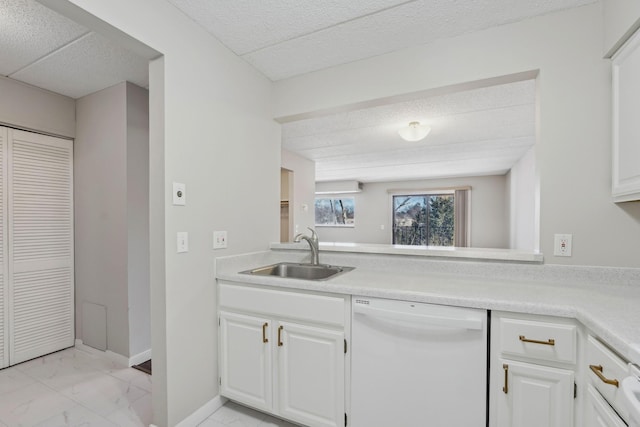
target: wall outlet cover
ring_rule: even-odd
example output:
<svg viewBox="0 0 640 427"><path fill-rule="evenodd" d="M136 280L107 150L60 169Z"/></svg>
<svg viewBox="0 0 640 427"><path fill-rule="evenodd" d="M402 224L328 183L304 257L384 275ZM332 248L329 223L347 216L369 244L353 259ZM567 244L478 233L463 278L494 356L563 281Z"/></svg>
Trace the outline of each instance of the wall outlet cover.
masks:
<svg viewBox="0 0 640 427"><path fill-rule="evenodd" d="M213 234L213 249L222 249L227 248L227 232L225 231L214 231Z"/></svg>
<svg viewBox="0 0 640 427"><path fill-rule="evenodd" d="M554 256L563 256L568 257L572 256L572 234L554 234Z"/></svg>

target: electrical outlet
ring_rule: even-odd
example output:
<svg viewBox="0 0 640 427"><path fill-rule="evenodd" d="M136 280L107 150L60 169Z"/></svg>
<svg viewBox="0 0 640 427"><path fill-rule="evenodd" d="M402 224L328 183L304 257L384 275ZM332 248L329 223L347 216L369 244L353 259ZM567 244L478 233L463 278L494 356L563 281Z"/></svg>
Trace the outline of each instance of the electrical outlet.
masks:
<svg viewBox="0 0 640 427"><path fill-rule="evenodd" d="M554 256L564 256L568 257L572 256L572 234L554 234Z"/></svg>
<svg viewBox="0 0 640 427"><path fill-rule="evenodd" d="M213 249L220 249L227 248L227 232L225 231L214 231L213 234Z"/></svg>

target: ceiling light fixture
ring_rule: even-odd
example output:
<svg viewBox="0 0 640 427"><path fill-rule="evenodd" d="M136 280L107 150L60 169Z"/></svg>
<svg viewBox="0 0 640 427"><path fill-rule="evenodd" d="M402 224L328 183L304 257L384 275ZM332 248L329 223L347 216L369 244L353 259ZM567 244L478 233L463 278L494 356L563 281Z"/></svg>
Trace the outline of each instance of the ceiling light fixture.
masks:
<svg viewBox="0 0 640 427"><path fill-rule="evenodd" d="M413 142L421 140L425 138L429 133L431 129L430 127L423 125L416 121L411 121L407 127L401 128L398 132L402 139Z"/></svg>

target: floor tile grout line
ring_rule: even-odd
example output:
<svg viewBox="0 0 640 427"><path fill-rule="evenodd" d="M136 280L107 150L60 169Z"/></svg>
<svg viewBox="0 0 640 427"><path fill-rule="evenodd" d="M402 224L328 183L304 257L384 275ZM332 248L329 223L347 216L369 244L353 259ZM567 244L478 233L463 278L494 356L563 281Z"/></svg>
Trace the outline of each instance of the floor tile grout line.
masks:
<svg viewBox="0 0 640 427"><path fill-rule="evenodd" d="M66 399L71 400L76 406L80 406L91 413L109 422L112 422L107 418L118 412L131 407L132 404L142 398L151 393L140 387L133 385L130 381L126 381L112 375L111 374L112 370L96 368L96 371L90 372L89 375L97 373L100 373L110 377L120 382L128 388L132 387L142 392L140 396L134 400L130 401L128 405L122 408L118 408L106 415L103 415L95 411L72 396L66 394L41 380L41 379L27 372L32 369L18 370L34 380L35 382L24 386L24 387L35 384L36 382ZM50 363L56 363L63 362L64 357L59 359L53 359ZM89 353L85 353L95 360L100 360L100 359ZM74 383L64 388L71 388L80 383ZM53 415L53 416L46 420L53 418L58 415ZM67 358L71 360L76 358ZM48 362L43 362L44 364Z"/></svg>

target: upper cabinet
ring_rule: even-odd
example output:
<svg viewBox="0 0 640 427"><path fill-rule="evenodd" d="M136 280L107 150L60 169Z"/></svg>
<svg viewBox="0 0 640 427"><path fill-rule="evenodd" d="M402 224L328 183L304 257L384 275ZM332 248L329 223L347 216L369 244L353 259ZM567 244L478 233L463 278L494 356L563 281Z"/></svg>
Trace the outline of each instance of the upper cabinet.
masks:
<svg viewBox="0 0 640 427"><path fill-rule="evenodd" d="M638 31L616 52L612 59L613 102L612 111L612 122L613 136L612 194L615 202L622 202L640 200L640 150L640 120L636 117L640 109L640 31Z"/></svg>

